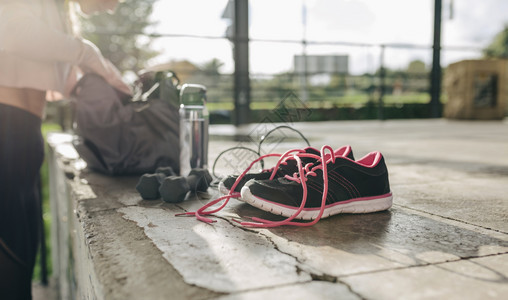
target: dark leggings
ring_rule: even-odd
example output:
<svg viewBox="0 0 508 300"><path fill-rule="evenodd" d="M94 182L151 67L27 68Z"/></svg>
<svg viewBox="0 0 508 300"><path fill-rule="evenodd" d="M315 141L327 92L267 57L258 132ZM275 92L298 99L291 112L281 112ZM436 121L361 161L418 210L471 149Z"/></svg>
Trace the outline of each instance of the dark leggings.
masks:
<svg viewBox="0 0 508 300"><path fill-rule="evenodd" d="M41 121L38 117L18 108L7 105L0 104L0 299L31 299L31 279L39 242L40 202L39 171L44 158L44 145L41 130Z"/></svg>

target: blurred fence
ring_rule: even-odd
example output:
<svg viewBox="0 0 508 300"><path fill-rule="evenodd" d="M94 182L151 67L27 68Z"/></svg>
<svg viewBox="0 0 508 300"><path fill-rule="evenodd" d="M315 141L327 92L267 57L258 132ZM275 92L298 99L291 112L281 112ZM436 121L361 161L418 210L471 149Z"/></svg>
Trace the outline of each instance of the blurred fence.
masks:
<svg viewBox="0 0 508 300"><path fill-rule="evenodd" d="M363 64L368 71L357 76L351 73L297 72L293 69L285 72L273 74L250 72L251 85L250 106L251 110L260 110L269 109L282 100L289 93L296 95L306 106L318 109L347 108L351 111L367 107L378 107L376 115L365 115L364 118L390 118L390 114L383 116L382 109L400 108L410 105L426 110L425 106L430 100L429 90L430 86L430 65L425 65L422 70L407 68L411 61L410 57L432 57L432 45L351 43L342 41L274 40L250 39L250 56L255 58L257 49L269 49L273 47L288 47L288 57L272 58L269 59L294 60L294 55L322 53L325 47L327 53L356 56L350 60L350 64ZM188 80L206 85L208 89L208 95L211 111L218 110L225 114L234 108L233 89L234 75L215 72L197 71L190 74L185 74ZM200 41L204 50L209 43L230 42L227 38L186 35L158 34L148 37L159 39L173 39L178 47L185 47L186 42ZM444 57L458 53L467 58L480 58L482 49L473 47L442 47L441 52ZM398 65L392 62L400 61L400 57L408 57L406 64ZM416 117L413 113L405 115L398 113L396 117ZM446 95L442 94L441 101L446 102ZM426 113L422 112L417 116L426 117ZM251 58L251 70L255 68ZM351 118L362 118L359 114ZM178 73L185 73L185 71L174 70Z"/></svg>
<svg viewBox="0 0 508 300"><path fill-rule="evenodd" d="M393 65L394 60L400 61L400 57L432 57L432 45L351 43L339 41L328 41L266 40L252 39L248 41L251 46L250 57L257 55L255 51L261 45L265 47L278 47L282 44L293 49L305 49L304 53L313 54L314 49L322 53L325 46L328 53L337 53L357 56L354 60L350 59L350 64L356 63L367 65L368 72L358 75L348 73L298 72L292 70L271 74L250 72L251 86L250 102L251 122L255 122L264 111L271 110L290 93L301 101L303 105L316 111L310 120L353 119L423 118L429 116L428 104L430 100L429 90L430 86L430 67L427 63L422 70L407 69L411 59L407 60L405 64ZM232 123L231 113L234 108L233 90L234 74L201 70L199 67L191 71L174 69L176 73L187 78L187 82L201 83L207 87L209 107L212 115L210 120L215 123ZM103 35L119 35L128 34L156 40L161 39L170 39L179 47L195 47L197 41L202 49L207 49L207 45L213 43L225 43L232 47L232 43L225 37L203 36L180 34L157 34L106 32L94 32ZM482 49L471 47L442 47L442 56L459 53L468 58L480 58ZM274 59L293 60L295 52L288 51L288 57ZM441 94L441 103L446 102L446 95ZM301 55L302 51L297 51L296 55ZM443 79L446 72L444 67Z"/></svg>

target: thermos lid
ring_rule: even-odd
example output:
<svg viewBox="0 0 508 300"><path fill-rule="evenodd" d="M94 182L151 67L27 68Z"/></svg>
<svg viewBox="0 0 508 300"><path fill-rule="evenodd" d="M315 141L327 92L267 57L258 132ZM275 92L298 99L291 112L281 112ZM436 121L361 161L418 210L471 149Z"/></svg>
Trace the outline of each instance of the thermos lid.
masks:
<svg viewBox="0 0 508 300"><path fill-rule="evenodd" d="M198 84L184 84L181 89L180 94L180 98L181 104L188 105L205 105L206 103L206 87L202 85Z"/></svg>

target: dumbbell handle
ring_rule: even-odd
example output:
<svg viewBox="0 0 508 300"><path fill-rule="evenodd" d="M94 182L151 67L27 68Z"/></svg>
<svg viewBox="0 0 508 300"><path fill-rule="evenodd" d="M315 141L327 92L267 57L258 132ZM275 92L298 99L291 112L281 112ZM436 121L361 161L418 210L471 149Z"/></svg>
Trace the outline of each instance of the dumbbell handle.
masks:
<svg viewBox="0 0 508 300"><path fill-rule="evenodd" d="M211 181L211 177L207 170L203 171L194 169L187 177L177 176L169 176L164 178L159 189L160 194L165 202L173 203L177 203L183 201L187 192L206 192Z"/></svg>
<svg viewBox="0 0 508 300"><path fill-rule="evenodd" d="M186 179L190 189L190 191L195 192L197 191L202 192L206 192L208 188L209 183L206 182L206 178L202 176L194 175L196 174L190 174Z"/></svg>

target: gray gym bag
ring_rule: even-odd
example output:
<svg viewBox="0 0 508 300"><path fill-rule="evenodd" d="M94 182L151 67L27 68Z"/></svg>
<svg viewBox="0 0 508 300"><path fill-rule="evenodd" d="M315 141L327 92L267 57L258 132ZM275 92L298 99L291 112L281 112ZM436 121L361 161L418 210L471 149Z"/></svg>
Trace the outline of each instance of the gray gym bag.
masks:
<svg viewBox="0 0 508 300"><path fill-rule="evenodd" d="M90 169L109 175L136 175L146 173L153 173L157 167L172 167L178 175L179 169L179 120L178 109L174 103L178 103L178 88L168 80L151 95L155 96L135 101L129 96L122 95L107 83L102 77L92 74L87 74L78 83L74 93L76 99L74 108L75 132L77 136L73 143L77 151ZM160 97L163 89L166 93L166 98Z"/></svg>

